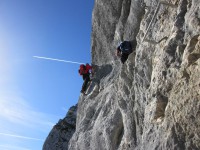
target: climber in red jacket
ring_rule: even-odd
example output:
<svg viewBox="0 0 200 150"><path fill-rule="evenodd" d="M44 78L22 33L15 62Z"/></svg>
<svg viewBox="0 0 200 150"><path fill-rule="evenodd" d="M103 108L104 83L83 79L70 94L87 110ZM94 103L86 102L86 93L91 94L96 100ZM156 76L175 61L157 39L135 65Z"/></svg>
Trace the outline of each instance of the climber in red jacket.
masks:
<svg viewBox="0 0 200 150"><path fill-rule="evenodd" d="M79 73L83 78L84 81L82 86L81 93L84 93L85 94L87 87L89 81L91 81L90 76L90 74L92 70L92 66L91 66L87 63L86 65L82 64L80 66Z"/></svg>

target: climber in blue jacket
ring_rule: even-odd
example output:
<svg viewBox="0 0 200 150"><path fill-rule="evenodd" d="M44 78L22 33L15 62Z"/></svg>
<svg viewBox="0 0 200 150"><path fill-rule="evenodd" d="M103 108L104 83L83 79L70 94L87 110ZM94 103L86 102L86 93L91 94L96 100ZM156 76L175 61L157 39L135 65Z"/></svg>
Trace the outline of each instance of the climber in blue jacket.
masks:
<svg viewBox="0 0 200 150"><path fill-rule="evenodd" d="M128 58L128 57L133 51L132 45L130 41L124 41L122 42L121 42L119 46L118 46L116 50L116 54L119 58L120 57L122 63L124 64ZM133 44L135 50L136 44L137 43L135 40Z"/></svg>

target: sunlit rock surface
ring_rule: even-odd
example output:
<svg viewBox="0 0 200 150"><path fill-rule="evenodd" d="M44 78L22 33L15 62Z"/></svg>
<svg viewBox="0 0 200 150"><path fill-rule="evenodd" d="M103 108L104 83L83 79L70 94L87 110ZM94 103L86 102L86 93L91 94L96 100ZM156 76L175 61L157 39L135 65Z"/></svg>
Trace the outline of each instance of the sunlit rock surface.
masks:
<svg viewBox="0 0 200 150"><path fill-rule="evenodd" d="M196 150L200 149L200 0L164 0L161 2L157 0L95 0L95 4L93 12L92 37L91 54L96 74L86 96L81 95L79 99L78 104L76 123L76 130L69 142L64 149L77 150ZM132 42L137 39L137 45L135 50L129 57L126 63L123 66L114 54L117 45L123 40L128 40ZM56 138L52 145L57 144L60 137Z"/></svg>

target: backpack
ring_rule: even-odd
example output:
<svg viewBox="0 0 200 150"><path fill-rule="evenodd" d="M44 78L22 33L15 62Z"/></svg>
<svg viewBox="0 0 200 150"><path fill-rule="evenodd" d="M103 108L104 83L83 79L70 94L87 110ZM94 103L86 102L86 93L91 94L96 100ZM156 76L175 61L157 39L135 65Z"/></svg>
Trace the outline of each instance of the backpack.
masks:
<svg viewBox="0 0 200 150"><path fill-rule="evenodd" d="M82 75L86 73L86 67L83 63L81 66L80 64L79 74Z"/></svg>
<svg viewBox="0 0 200 150"><path fill-rule="evenodd" d="M132 47L131 42L127 41L125 41L121 43L119 47L120 47L120 49L122 52L123 53L129 54L132 53L133 49L132 51Z"/></svg>

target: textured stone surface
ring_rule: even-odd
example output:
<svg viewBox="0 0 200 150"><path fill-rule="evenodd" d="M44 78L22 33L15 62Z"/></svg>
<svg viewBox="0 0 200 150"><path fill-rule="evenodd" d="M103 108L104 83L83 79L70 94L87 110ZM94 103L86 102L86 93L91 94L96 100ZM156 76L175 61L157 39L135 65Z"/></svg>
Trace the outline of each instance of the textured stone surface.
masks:
<svg viewBox="0 0 200 150"><path fill-rule="evenodd" d="M46 139L44 144L43 146L43 150L67 150L68 148L68 143L70 139L75 131L76 125L76 120L77 106L72 106L69 110L65 118L59 121L53 128Z"/></svg>
<svg viewBox="0 0 200 150"><path fill-rule="evenodd" d="M76 130L71 139L68 146L70 150L165 150L196 150L200 149L200 48L200 0L165 0L170 6L160 2L160 7L150 28L144 41L143 40L144 36L153 17L159 2L158 0L95 0L95 6L93 12L92 43L92 63L95 64L96 72L92 85L87 96L80 96L78 103ZM135 52L130 55L126 64L122 65L118 59L114 56L115 49L121 40L128 40L132 41L136 39L138 43Z"/></svg>

